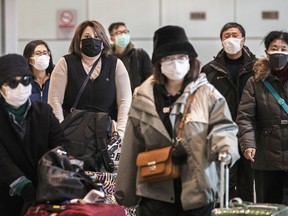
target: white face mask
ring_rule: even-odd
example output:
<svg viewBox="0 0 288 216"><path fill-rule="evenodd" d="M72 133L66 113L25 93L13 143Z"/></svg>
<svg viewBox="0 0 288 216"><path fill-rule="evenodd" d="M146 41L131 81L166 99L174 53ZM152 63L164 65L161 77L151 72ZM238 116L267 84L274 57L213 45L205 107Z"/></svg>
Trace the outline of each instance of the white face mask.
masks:
<svg viewBox="0 0 288 216"><path fill-rule="evenodd" d="M35 61L33 66L38 70L43 71L41 70L45 70L47 69L49 65L50 57L47 55L43 55L39 56L36 56L32 57L34 60Z"/></svg>
<svg viewBox="0 0 288 216"><path fill-rule="evenodd" d="M242 39L234 38L229 38L227 39L222 42L225 52L229 54L235 54L239 52L242 48L243 44L242 46L241 42L243 38Z"/></svg>
<svg viewBox="0 0 288 216"><path fill-rule="evenodd" d="M31 94L32 86L30 83L28 86L25 86L21 83L19 83L17 87L13 89L8 86L2 86L2 88L0 91L1 94L7 103L17 108L18 107L24 104L28 99Z"/></svg>
<svg viewBox="0 0 288 216"><path fill-rule="evenodd" d="M185 77L188 72L190 68L190 66L189 59L187 59L183 60L177 59L175 60L164 62L161 63L161 70L162 72L168 79L173 80L181 80Z"/></svg>

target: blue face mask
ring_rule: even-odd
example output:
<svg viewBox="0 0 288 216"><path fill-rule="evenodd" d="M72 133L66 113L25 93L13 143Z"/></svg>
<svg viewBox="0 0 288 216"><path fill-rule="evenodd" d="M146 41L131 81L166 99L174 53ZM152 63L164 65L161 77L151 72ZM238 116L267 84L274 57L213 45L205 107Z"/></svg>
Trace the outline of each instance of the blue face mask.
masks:
<svg viewBox="0 0 288 216"><path fill-rule="evenodd" d="M115 43L117 46L125 48L130 42L131 39L130 34L123 34L125 33L121 34L115 37Z"/></svg>

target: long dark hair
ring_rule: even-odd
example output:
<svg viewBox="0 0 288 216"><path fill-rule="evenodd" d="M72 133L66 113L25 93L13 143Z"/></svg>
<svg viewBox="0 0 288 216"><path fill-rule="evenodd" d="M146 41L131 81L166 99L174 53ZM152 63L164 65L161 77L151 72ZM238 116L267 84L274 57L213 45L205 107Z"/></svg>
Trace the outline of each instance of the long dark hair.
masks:
<svg viewBox="0 0 288 216"><path fill-rule="evenodd" d="M46 47L50 54L50 59L49 64L46 70L46 74L51 74L53 70L54 66L53 61L52 54L50 49L46 42L45 42L42 40L32 40L34 41L30 41L25 47L23 53L23 55L27 61L28 64L31 71L33 72L33 67L30 63L30 56L31 58L33 54L35 50L35 48L39 45L44 45Z"/></svg>

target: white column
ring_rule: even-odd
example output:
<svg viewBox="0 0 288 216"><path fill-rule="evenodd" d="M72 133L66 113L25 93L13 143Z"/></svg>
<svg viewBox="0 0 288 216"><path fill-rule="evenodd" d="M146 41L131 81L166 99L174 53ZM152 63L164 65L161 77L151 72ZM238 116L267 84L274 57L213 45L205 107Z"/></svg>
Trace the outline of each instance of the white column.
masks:
<svg viewBox="0 0 288 216"><path fill-rule="evenodd" d="M17 25L18 27L17 18L17 0L4 0L4 8L3 13L5 13L1 16L5 19L2 22L3 27L4 31L2 37L3 35L3 48L2 48L4 52L3 54L12 53L16 53L18 50L18 31Z"/></svg>

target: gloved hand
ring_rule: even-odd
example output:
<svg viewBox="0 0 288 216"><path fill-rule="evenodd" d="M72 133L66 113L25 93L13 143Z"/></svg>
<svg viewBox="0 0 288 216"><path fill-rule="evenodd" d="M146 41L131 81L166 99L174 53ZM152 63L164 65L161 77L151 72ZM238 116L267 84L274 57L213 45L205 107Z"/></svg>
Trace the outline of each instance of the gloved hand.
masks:
<svg viewBox="0 0 288 216"><path fill-rule="evenodd" d="M32 206L36 204L36 191L32 183L29 183L25 185L21 192L21 195L24 201L23 202L22 210L21 211L21 215L25 215L25 214L30 206Z"/></svg>
<svg viewBox="0 0 288 216"><path fill-rule="evenodd" d="M187 158L187 154L184 147L180 144L176 145L172 150L172 158L174 163L177 164L184 164L186 162Z"/></svg>

